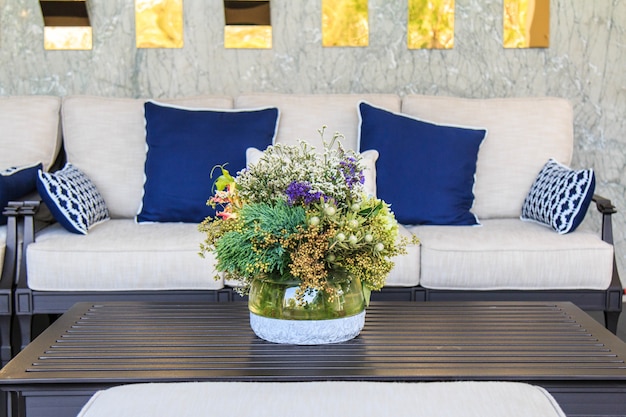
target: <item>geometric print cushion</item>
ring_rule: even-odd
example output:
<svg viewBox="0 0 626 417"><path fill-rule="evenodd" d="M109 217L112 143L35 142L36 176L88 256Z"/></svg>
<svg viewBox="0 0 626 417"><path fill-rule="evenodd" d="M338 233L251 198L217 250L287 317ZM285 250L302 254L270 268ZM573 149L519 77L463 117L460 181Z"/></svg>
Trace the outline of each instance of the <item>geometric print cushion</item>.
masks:
<svg viewBox="0 0 626 417"><path fill-rule="evenodd" d="M552 228L560 234L564 234L574 231L583 220L592 198L595 188L595 176L593 170L573 170L551 158L541 170L523 204L521 219L536 222Z"/></svg>
<svg viewBox="0 0 626 417"><path fill-rule="evenodd" d="M41 170L38 172L37 187L41 197L48 207L56 220L71 233L86 234L91 227L109 219L109 213L103 198L91 180L81 171L68 162L63 169L52 173L48 173Z"/></svg>

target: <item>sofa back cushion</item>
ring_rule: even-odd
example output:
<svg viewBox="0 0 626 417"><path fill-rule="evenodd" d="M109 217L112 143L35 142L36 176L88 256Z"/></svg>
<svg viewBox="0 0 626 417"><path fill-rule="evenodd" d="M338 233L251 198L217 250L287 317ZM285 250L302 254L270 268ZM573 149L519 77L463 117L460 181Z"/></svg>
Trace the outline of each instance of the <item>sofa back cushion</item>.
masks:
<svg viewBox="0 0 626 417"><path fill-rule="evenodd" d="M144 168L146 157L146 139L144 109L145 99L114 98L85 96L68 96L63 99L62 118L64 141L67 160L82 171L92 180L103 197L112 218L134 218L141 204L144 180ZM196 108L232 109L232 98L223 96L199 96L175 99L158 99L161 102Z"/></svg>
<svg viewBox="0 0 626 417"><path fill-rule="evenodd" d="M566 165L570 164L573 151L573 112L570 103L566 99L548 97L530 98L470 99L434 96L410 95L403 98L401 112L437 123L441 123L486 128L488 133L479 150L474 191L475 198L472 211L481 219L509 217L519 217L523 203L537 175L549 158L554 158Z"/></svg>
<svg viewBox="0 0 626 417"><path fill-rule="evenodd" d="M362 99L374 105L399 113L401 101L399 96L392 94L286 94L264 93L243 94L235 98L235 108L252 108L274 106L279 108L280 116L277 136L275 142L295 145L300 140L305 140L318 149L322 149L322 140L318 132L322 126L326 126L325 140L329 141L336 131L346 136L342 141L344 148L358 151L358 127L359 123L358 104Z"/></svg>
<svg viewBox="0 0 626 417"><path fill-rule="evenodd" d="M50 169L56 159L61 146L60 123L59 115L61 102L60 97L30 95L32 96L18 96L0 97L0 171L12 167L18 167L35 164L41 162L44 170Z"/></svg>

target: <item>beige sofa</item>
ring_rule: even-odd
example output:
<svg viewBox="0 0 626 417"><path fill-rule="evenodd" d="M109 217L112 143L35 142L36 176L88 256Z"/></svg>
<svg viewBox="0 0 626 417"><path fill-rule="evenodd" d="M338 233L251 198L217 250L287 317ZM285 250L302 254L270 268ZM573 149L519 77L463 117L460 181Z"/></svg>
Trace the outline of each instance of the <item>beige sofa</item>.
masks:
<svg viewBox="0 0 626 417"><path fill-rule="evenodd" d="M603 224L601 234L588 230L585 223L572 233L560 234L545 226L520 220L521 208L539 171L551 157L569 166L573 151L573 111L566 99L549 98L468 99L411 95L403 97L391 94L308 95L256 93L234 97L210 96L157 101L185 107L220 109L251 109L277 107L280 113L275 143L294 143L303 138L319 148L322 144L316 130L326 124L328 132L342 132L346 148L359 150L360 121L358 104L362 101L389 112L443 124L484 128L488 132L477 155L472 212L478 217L481 226L403 225L403 233L417 235L422 244L409 247L408 254L399 257L383 291L373 295L373 299L426 301L433 300L522 300L572 301L584 309L605 311L606 326L615 332L621 307L622 286L615 268L610 217L615 210L610 201L594 196ZM61 121L66 159L91 178L107 205L111 219L90 229L86 235L70 233L57 222L32 235L32 216L38 205L23 208L27 244L16 292L15 311L20 321L23 345L29 341L32 315L62 313L76 301L126 300L231 301L238 298L228 281L214 279L213 261L198 257L199 245L203 238L194 223L164 223L136 224L135 217L142 204L146 150L144 99L69 96L62 99Z"/></svg>

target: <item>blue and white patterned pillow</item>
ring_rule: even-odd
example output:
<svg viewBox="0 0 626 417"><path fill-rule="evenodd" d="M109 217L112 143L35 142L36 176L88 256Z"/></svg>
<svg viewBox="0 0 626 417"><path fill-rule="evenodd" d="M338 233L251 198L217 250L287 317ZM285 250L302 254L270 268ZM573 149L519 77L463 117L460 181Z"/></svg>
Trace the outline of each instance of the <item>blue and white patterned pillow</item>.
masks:
<svg viewBox="0 0 626 417"><path fill-rule="evenodd" d="M584 219L595 189L595 176L593 170L573 170L559 163L555 159L550 159L539 173L523 205L521 219L537 222L552 228L560 234L564 234L574 231Z"/></svg>
<svg viewBox="0 0 626 417"><path fill-rule="evenodd" d="M69 231L78 234L86 234L90 228L104 221L109 220L109 214L104 200L94 184L84 173L68 162L63 169L52 173L46 173L41 170L38 172L37 187L41 197L48 207L56 220Z"/></svg>

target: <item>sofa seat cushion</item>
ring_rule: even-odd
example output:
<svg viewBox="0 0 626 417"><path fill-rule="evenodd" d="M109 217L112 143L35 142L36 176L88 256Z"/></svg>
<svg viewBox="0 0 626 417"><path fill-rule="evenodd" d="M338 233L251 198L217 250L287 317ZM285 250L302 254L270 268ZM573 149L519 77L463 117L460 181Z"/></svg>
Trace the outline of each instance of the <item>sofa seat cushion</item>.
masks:
<svg viewBox="0 0 626 417"><path fill-rule="evenodd" d="M475 198L472 211L481 221L488 218L519 217L523 203L537 175L548 159L553 158L566 165L570 165L573 152L573 112L571 104L566 99L549 97L502 98L494 99L472 99L436 96L408 95L403 98L402 112L412 116L438 123L471 126L479 126L488 130L488 135L481 145L478 155L474 191Z"/></svg>
<svg viewBox="0 0 626 417"><path fill-rule="evenodd" d="M61 147L60 118L61 98L52 96L30 95L28 96L18 96L0 97L0 132L1 138L0 169L16 166L30 165L41 162L45 171L49 170L55 161Z"/></svg>
<svg viewBox="0 0 626 417"><path fill-rule="evenodd" d="M280 115L278 133L274 143L297 145L299 140L305 140L320 151L323 147L322 140L317 131L323 126L327 126L324 138L328 142L336 131L342 134L346 137L342 141L344 148L358 151L358 102L364 100L374 105L396 112L400 112L400 97L393 94L287 94L265 93L242 94L235 98L235 108L240 109L273 106L279 107Z"/></svg>
<svg viewBox="0 0 626 417"><path fill-rule="evenodd" d="M601 240L595 233L581 228L567 235L559 235L549 228L517 219L493 219L483 221L481 227L461 226L454 227L440 226L415 226L410 228L421 240L421 286L434 289L481 290L590 289L605 290L611 282L613 259L613 246Z"/></svg>
<svg viewBox="0 0 626 417"><path fill-rule="evenodd" d="M137 384L119 386L96 392L82 409L77 417L127 417L179 416L190 417L218 416L248 416L265 417L296 415L300 417L334 416L345 416L446 417L450 416L463 417L566 417L553 397L543 388L529 384L512 382L472 381L416 383L405 382L326 381L309 382L192 382Z"/></svg>
<svg viewBox="0 0 626 417"><path fill-rule="evenodd" d="M118 98L85 96L68 96L63 98L62 113L63 137L67 160L86 174L95 184L105 201L112 218L135 218L142 200L144 180L144 169L146 158L146 138L144 108L145 99ZM159 99L160 102L189 107L228 109L232 108L232 98L223 96L200 96L174 99Z"/></svg>
<svg viewBox="0 0 626 417"><path fill-rule="evenodd" d="M209 256L203 260L198 254L203 235L197 229L197 224L169 223L139 224L129 219L115 219L92 228L87 236L68 233L57 223L37 233L36 242L29 245L27 251L27 260L29 287L34 290L53 291L91 290L100 291L193 289L218 289L224 287L221 280L215 281L214 260Z"/></svg>

